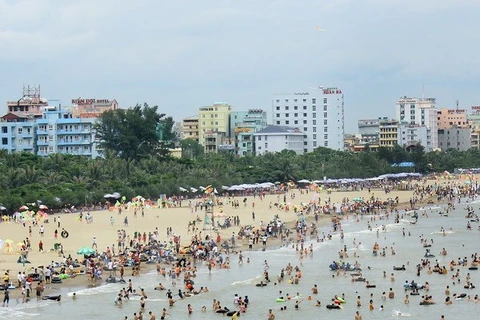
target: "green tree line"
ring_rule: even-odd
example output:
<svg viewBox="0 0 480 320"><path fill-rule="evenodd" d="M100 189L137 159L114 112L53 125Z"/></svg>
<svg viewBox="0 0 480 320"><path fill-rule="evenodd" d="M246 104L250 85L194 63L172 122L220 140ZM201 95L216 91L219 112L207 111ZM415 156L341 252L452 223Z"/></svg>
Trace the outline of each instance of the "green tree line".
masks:
<svg viewBox="0 0 480 320"><path fill-rule="evenodd" d="M387 173L400 172L409 168L395 168L390 165L403 161L412 161L416 163L415 170L421 173L451 171L455 168L465 168L480 167L480 151L474 149L463 152L454 151L425 153L419 147L417 151L407 152L398 146L391 150L382 148L377 152L354 153L318 148L314 152L298 155L291 151L255 156L237 157L231 153L208 154L192 157L190 152L179 159L159 154L149 154L137 159L126 159L109 150L105 151L104 158L90 159L78 156L59 154L53 154L47 157L41 157L28 153L17 153L9 154L4 150L0 151L0 202L10 213L16 211L21 205L39 200L51 208L61 208L102 202L106 193L118 192L130 199L138 195L148 198L157 199L160 194L173 195L180 195L179 187L185 188L212 185L219 191L223 185L264 182L268 181L272 182L305 179L340 178L362 178L376 176Z"/></svg>

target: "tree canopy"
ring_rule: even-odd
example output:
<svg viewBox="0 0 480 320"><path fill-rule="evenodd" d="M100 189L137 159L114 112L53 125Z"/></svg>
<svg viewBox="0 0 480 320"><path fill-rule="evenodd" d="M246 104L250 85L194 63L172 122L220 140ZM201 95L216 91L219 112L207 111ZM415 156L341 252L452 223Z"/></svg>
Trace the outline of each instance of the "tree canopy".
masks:
<svg viewBox="0 0 480 320"><path fill-rule="evenodd" d="M165 118L165 114L159 114L157 106L150 107L146 102L143 106L137 104L134 108L112 110L102 113L99 118L95 126L95 132L96 138L99 142L100 149L110 152L124 159L129 159L138 160L154 154L166 155L174 141L173 126L173 120L171 117Z"/></svg>

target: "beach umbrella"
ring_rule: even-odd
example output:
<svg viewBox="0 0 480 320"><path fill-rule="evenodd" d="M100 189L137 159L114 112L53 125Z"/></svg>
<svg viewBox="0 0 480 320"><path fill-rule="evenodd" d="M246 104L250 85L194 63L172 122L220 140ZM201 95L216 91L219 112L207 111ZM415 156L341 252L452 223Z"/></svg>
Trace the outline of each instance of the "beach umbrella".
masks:
<svg viewBox="0 0 480 320"><path fill-rule="evenodd" d="M10 239L6 239L4 242L4 243L9 244L13 244L14 242L14 241Z"/></svg>
<svg viewBox="0 0 480 320"><path fill-rule="evenodd" d="M121 196L120 193L116 192L115 191L112 195L112 197L116 199L120 199Z"/></svg>
<svg viewBox="0 0 480 320"><path fill-rule="evenodd" d="M22 206L18 209L24 211L26 210L29 210L29 207L25 205Z"/></svg>
<svg viewBox="0 0 480 320"><path fill-rule="evenodd" d="M80 249L77 252L77 254L86 255L90 255L95 253L95 250L93 248L89 247L84 247Z"/></svg>
<svg viewBox="0 0 480 320"><path fill-rule="evenodd" d="M23 242L19 242L20 243L16 243L18 244L16 245L21 247L25 245Z"/></svg>
<svg viewBox="0 0 480 320"><path fill-rule="evenodd" d="M0 205L0 211L6 210L6 207Z"/></svg>
<svg viewBox="0 0 480 320"><path fill-rule="evenodd" d="M39 204L39 209L44 210L48 210L48 207L45 205L41 204L40 206Z"/></svg>
<svg viewBox="0 0 480 320"><path fill-rule="evenodd" d="M179 190L182 192L188 192L188 190L182 187L179 187Z"/></svg>
<svg viewBox="0 0 480 320"><path fill-rule="evenodd" d="M109 194L105 194L104 197L105 198L113 198L113 195Z"/></svg>
<svg viewBox="0 0 480 320"><path fill-rule="evenodd" d="M303 179L296 182L300 183L310 183L310 181L306 179Z"/></svg>

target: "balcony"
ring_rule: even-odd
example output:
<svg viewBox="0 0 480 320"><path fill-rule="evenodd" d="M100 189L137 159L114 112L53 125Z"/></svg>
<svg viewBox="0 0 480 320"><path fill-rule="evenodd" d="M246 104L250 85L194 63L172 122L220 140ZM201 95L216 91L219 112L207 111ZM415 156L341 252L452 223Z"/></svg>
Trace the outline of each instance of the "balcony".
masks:
<svg viewBox="0 0 480 320"><path fill-rule="evenodd" d="M87 139L74 139L70 140L62 139L58 139L57 141L57 145L82 145L91 144L92 142L91 140Z"/></svg>
<svg viewBox="0 0 480 320"><path fill-rule="evenodd" d="M56 134L59 135L78 134L88 134L92 133L92 131L91 129L87 129L79 128L77 129L60 129L56 131Z"/></svg>
<svg viewBox="0 0 480 320"><path fill-rule="evenodd" d="M46 146L48 145L48 141L44 140L37 140L37 145L40 146Z"/></svg>

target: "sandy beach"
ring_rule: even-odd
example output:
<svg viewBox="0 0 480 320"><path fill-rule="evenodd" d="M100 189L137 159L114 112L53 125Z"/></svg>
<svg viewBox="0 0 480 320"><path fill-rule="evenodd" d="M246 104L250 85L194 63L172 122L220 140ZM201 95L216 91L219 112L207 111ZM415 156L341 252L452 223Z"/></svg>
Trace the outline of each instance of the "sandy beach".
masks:
<svg viewBox="0 0 480 320"><path fill-rule="evenodd" d="M1 236L2 240L9 239L14 241L15 251L7 254L3 248L0 257L0 271L3 275L8 269L12 281L16 284L16 276L19 271L28 273L35 267L49 265L52 261L61 262L63 258L53 249L55 243L61 243L66 257L70 255L74 259L82 260L82 256L77 254L77 250L85 246L90 247L95 236L99 252L104 252L109 247L115 246L117 237L117 230L124 229L129 236L133 237L134 232L153 232L157 227L161 241L168 240L167 227L171 227L174 234L181 237L182 244L189 245L192 234L187 225L198 217L203 220L205 216L204 210L196 211L188 207L188 201L183 201L182 207L168 208L148 207L143 218L140 212L134 217L132 208L123 211L120 215L117 210L92 211L93 222L80 221L78 217L79 213L72 213L49 215L49 222L34 226L28 221L25 227L20 223L6 222L0 224ZM331 204L340 203L346 197L350 199L361 197L368 200L372 197L383 199L398 197L400 206L405 206L413 196L413 190L393 190L387 194L381 189L350 191L338 191L302 192L298 189L291 189L286 196L286 201L289 206L289 210L275 206L276 203L283 202L283 194L273 194L267 195L262 199L253 196L217 197L224 205L214 207L215 224L223 222L226 216L238 216L240 220L240 225L250 225L258 227L263 222L268 223L277 213L283 222L292 222L297 220L297 215L292 208L296 205L314 202L323 204L328 197ZM28 259L31 263L24 266L18 262L20 246L16 245L27 238L30 240L32 249L29 253ZM64 281L64 285L86 285L90 282L84 276ZM221 237L226 240L230 238L233 232L238 233L238 226L224 229L218 229ZM201 231L203 237L208 234L215 238L217 234L209 228L203 230L203 222L197 222L196 227ZM232 208L231 200L237 200L241 203L238 208ZM62 229L66 230L69 234L68 238L62 238L60 234ZM236 244L247 248L247 239L243 243L240 239ZM39 252L38 245L39 241L43 242L44 252ZM429 180L425 184L446 183L441 181ZM124 225L124 216L128 216L128 226ZM43 237L39 232L42 226L45 230ZM54 238L54 230L58 230L58 239ZM252 212L255 212L255 222L252 218ZM29 236L29 226L32 226L32 232ZM55 221L60 217L60 226ZM248 198L244 204L244 198Z"/></svg>

